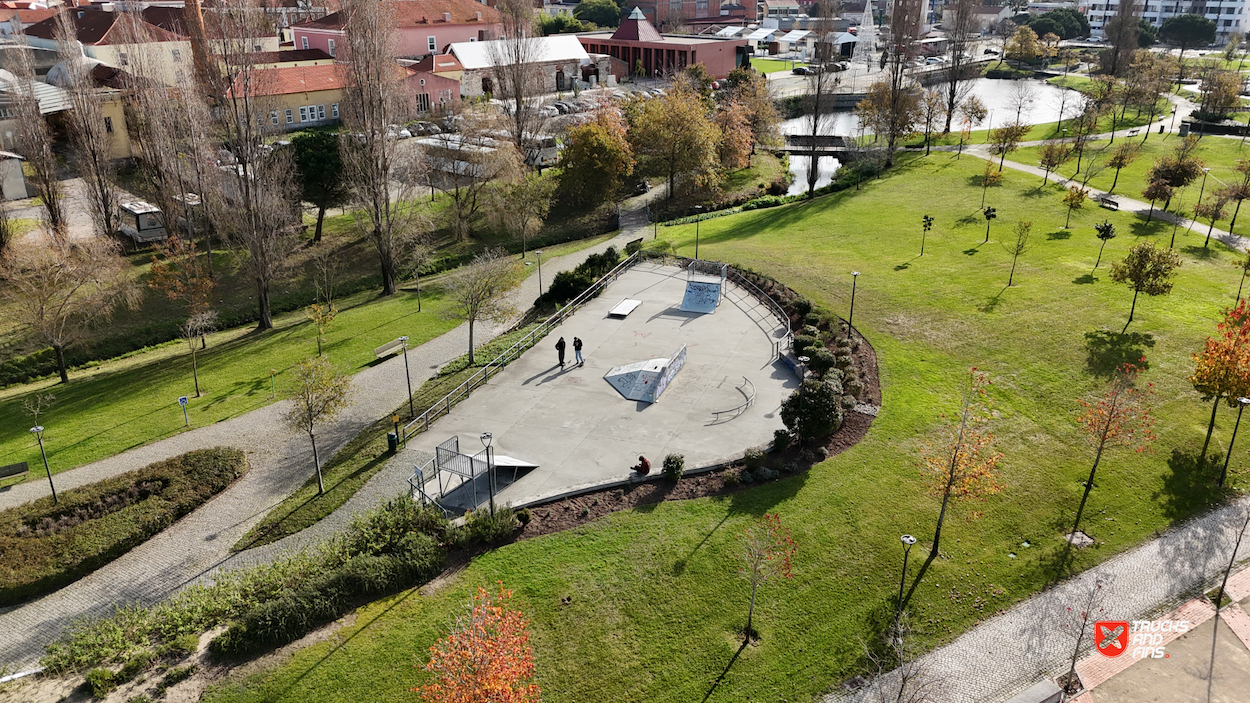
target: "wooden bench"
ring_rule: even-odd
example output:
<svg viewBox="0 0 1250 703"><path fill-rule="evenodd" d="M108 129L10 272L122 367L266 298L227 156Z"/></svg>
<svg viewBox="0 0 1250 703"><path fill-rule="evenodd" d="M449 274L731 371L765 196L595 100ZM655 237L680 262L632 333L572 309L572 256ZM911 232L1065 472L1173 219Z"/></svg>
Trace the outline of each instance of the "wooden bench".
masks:
<svg viewBox="0 0 1250 703"><path fill-rule="evenodd" d="M1119 207L1118 202L1109 196L1104 195L1096 197L1096 199L1102 207L1118 211Z"/></svg>
<svg viewBox="0 0 1250 703"><path fill-rule="evenodd" d="M404 348L404 340L398 338L389 342L374 349L375 357L380 359L399 352Z"/></svg>
<svg viewBox="0 0 1250 703"><path fill-rule="evenodd" d="M29 469L27 462L22 462L5 466L0 466L0 479L8 478L28 473Z"/></svg>

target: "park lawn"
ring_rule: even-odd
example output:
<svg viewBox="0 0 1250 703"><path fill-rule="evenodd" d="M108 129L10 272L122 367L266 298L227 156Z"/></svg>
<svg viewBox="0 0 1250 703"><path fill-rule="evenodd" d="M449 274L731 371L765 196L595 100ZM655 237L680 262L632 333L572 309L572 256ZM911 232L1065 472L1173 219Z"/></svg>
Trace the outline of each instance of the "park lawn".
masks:
<svg viewBox="0 0 1250 703"><path fill-rule="evenodd" d="M385 700L417 701L407 689L424 681L417 667L475 588L503 581L531 621L539 682L547 701L809 701L863 670L863 642L876 642L891 616L901 557L899 534L915 533L923 557L939 504L925 489L918 464L924 444L937 437L941 414L956 412L967 368L976 366L990 374L1005 491L984 501L956 507L946 524L941 553L911 602L911 621L925 646L947 642L974 624L1039 591L1052 578L1063 532L1076 507L1093 453L1076 428L1077 400L1101 393L1108 370L1120 360L1147 357L1143 380L1156 384L1158 439L1147 455L1118 450L1104 457L1083 526L1099 543L1076 556L1076 568L1088 568L1209 507L1219 498L1211 475L1190 469L1210 412L1186 382L1191 360L1238 287L1231 253L1216 243L1204 253L1195 234L1180 238L1185 261L1172 296L1142 299L1128 334L1120 336L1132 295L1109 281L1108 265L1092 270L1098 247L1090 225L1104 213L1077 212L1072 232L1060 230L1064 213L1059 186L1040 188L1032 176L1009 171L990 199L999 211L991 243L983 245L978 159L938 154L906 157L882 178L814 201L713 219L701 223L701 254L753 268L788 283L826 310L843 314L849 306L852 270L860 271L854 323L878 352L884 403L864 441L802 474L729 496L668 503L618 513L581 528L505 546L476 557L462 572L424 596L413 590L367 606L332 640L301 650L289 662L222 684L203 698L210 703ZM765 512L777 512L796 538L795 578L763 586L755 618L762 640L736 654L745 617L747 587L736 575L739 532ZM1005 289L1010 260L997 244L1019 217L1035 222L1035 247L1020 259L1015 288ZM1165 233L1127 213L1108 213L1122 233L1107 246L1106 261L1119 260L1133 243ZM681 254L693 252L694 226L668 229ZM937 218L923 258L916 257L924 214ZM1213 445L1225 444L1234 415L1225 407Z"/></svg>
<svg viewBox="0 0 1250 703"><path fill-rule="evenodd" d="M1092 179L1090 186L1106 191L1116 182L1116 192L1143 201L1141 192L1146 186L1146 174L1156 161L1170 153L1179 140L1175 135L1168 134L1162 135L1152 134L1143 144L1140 139L1132 140L1141 144L1137 159L1121 171L1117 183L1114 169L1106 169ZM1250 146L1243 145L1242 140L1211 136L1200 138L1195 154L1211 168L1203 199L1222 183L1239 182L1245 177L1235 171L1236 160L1250 158ZM1199 194L1201 178L1191 186L1176 193L1169 209L1191 216ZM1105 140L1092 142L1087 147L1082 166L1087 164L1091 155L1103 163L1123 141L1118 139L1113 144ZM1023 148L1009 155L1009 159L1023 164L1036 165L1040 157L1040 147ZM1235 233L1250 236L1250 208L1243 207L1236 224ZM1058 173L1070 178L1074 176L1076 164L1074 160L1058 168ZM1228 216L1215 224L1225 231L1236 204L1231 204L1226 208Z"/></svg>
<svg viewBox="0 0 1250 703"><path fill-rule="evenodd" d="M806 65L804 62L790 61L771 59L758 59L752 58L750 62L751 66L757 73L766 74L792 70L795 66Z"/></svg>
<svg viewBox="0 0 1250 703"><path fill-rule="evenodd" d="M1033 125L1022 140L1023 142L1040 141L1064 137L1060 123L1056 121ZM1150 116L1148 112L1128 114L1123 120L1116 120L1114 124L1116 130L1130 129L1150 123ZM953 124L951 133L946 135L937 135L932 140L933 146L946 145L959 145L960 135ZM964 144L988 144L992 129L972 130L970 140ZM1111 115L1104 115L1098 121L1098 133L1106 133L1112 131L1113 121ZM1160 99L1160 108L1155 117L1156 122L1171 114L1170 102ZM909 144L923 143L923 135L912 140ZM1072 112L1076 110L1077 101L1073 99L1069 104ZM1000 128L1005 123L996 118L995 125Z"/></svg>

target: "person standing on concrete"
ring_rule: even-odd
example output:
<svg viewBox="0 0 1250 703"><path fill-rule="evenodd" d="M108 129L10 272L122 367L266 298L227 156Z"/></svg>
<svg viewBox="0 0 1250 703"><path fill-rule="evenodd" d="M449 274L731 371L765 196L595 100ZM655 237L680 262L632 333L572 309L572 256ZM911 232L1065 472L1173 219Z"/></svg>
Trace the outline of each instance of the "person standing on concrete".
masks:
<svg viewBox="0 0 1250 703"><path fill-rule="evenodd" d="M578 366L584 365L584 360L582 352L583 347L583 343L581 339L574 336L573 344L575 355L575 361Z"/></svg>
<svg viewBox="0 0 1250 703"><path fill-rule="evenodd" d="M555 345L558 355L559 368L563 369L565 365L565 357L566 343L563 337L560 337Z"/></svg>

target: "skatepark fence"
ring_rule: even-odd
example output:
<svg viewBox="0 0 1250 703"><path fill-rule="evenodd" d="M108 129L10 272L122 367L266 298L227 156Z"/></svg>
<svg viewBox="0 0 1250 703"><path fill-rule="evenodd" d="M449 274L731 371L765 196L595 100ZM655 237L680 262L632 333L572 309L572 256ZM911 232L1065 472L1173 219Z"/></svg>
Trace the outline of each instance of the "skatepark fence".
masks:
<svg viewBox="0 0 1250 703"><path fill-rule="evenodd" d="M401 430L401 440L405 442L419 431L428 431L431 422L441 416L449 414L452 407L490 379L540 340L634 265L653 258L675 260L680 267L689 268L694 259L670 256L656 252L638 251L627 257L593 284L522 338L506 349L451 391L414 417ZM728 279L765 304L785 329L784 333L773 341L773 358L783 357L790 348L793 336L788 316L780 305L733 267L717 263L718 267L723 266Z"/></svg>

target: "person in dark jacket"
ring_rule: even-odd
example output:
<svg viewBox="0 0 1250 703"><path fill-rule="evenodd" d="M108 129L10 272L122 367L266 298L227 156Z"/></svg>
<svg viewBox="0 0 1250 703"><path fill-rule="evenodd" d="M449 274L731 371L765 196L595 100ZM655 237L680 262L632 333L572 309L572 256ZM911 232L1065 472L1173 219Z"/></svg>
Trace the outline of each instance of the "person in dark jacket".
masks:
<svg viewBox="0 0 1250 703"><path fill-rule="evenodd" d="M584 365L584 359L582 354L583 344L582 339L575 337L573 341L573 345L575 354L575 363L579 366Z"/></svg>
<svg viewBox="0 0 1250 703"><path fill-rule="evenodd" d="M563 369L565 365L565 357L566 343L563 337L560 337L555 346L558 353L559 368Z"/></svg>

